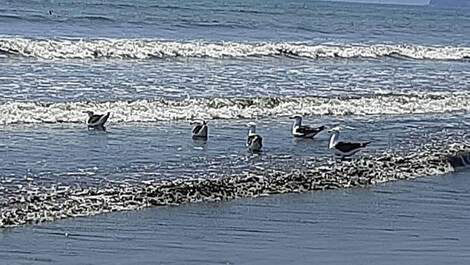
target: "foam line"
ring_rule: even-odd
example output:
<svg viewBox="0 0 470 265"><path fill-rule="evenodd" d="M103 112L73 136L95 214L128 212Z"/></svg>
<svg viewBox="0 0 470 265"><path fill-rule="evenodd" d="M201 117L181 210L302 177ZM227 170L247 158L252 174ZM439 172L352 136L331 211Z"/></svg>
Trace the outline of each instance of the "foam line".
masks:
<svg viewBox="0 0 470 265"><path fill-rule="evenodd" d="M283 117L297 114L308 115L327 115L336 116L359 115L393 115L416 114L428 114L470 111L470 96L466 93L443 93L433 94L425 93L423 94L387 94L356 98L295 97L268 97L246 98L208 98L177 100L160 99L148 100L104 102L65 102L61 103L11 102L0 103L0 124L49 123L81 123L86 119L85 110L91 110L97 113L111 112L110 120L115 123L124 122L148 122L178 120L211 119L250 119L266 117Z"/></svg>
<svg viewBox="0 0 470 265"><path fill-rule="evenodd" d="M214 58L275 57L291 57L307 59L334 58L368 58L401 57L419 60L465 60L470 58L470 47L448 46L427 46L410 44L319 44L282 42L276 43L261 42L257 43L245 42L168 41L137 39L110 39L88 40L50 39L6 38L0 38L0 53L15 56L29 57L45 59L94 59L98 58L117 59L141 59L187 57L206 58Z"/></svg>

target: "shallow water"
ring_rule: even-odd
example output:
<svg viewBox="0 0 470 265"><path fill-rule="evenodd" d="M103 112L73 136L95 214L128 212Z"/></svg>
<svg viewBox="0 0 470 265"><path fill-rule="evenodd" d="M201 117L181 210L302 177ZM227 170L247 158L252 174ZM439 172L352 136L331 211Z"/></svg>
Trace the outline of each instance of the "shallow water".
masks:
<svg viewBox="0 0 470 265"><path fill-rule="evenodd" d="M128 181L133 182L151 179L203 177L221 177L259 167L272 168L290 164L300 166L303 160L332 158L328 145L329 133L321 132L314 140L292 138L290 130L292 120L286 118L261 120L258 125L258 133L264 137L264 149L260 155L254 155L248 152L245 146L246 124L249 120L227 121L222 120L209 122L210 135L208 141L193 140L190 136L191 126L185 122L169 122L122 124L110 124L105 132L89 131L81 124L22 125L3 129L0 140L3 144L0 153L0 169L3 173L1 180L4 185L35 183L49 184L60 183L69 185L78 184L95 185L112 181ZM461 116L468 120L468 115L456 116L452 114L446 115L422 115L417 117L401 116L385 118L378 116L359 118L344 118L330 117L316 118L305 121L311 124L343 125L353 128L341 135L343 140L372 141L366 153L379 152L389 150L402 150L424 143L432 137L447 137L453 134L465 132L469 125L462 122ZM445 127L438 125L445 123Z"/></svg>

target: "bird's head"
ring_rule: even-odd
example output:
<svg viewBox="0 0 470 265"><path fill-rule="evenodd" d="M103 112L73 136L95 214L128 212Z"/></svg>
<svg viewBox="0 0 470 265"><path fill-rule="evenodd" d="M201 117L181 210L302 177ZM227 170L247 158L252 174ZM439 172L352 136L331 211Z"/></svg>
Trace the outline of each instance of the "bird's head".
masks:
<svg viewBox="0 0 470 265"><path fill-rule="evenodd" d="M350 130L354 130L354 128L352 127L346 126L336 125L328 129L328 133L334 133L344 131L346 129Z"/></svg>
<svg viewBox="0 0 470 265"><path fill-rule="evenodd" d="M252 128L256 128L256 123L254 122L249 122L247 125L247 127Z"/></svg>
<svg viewBox="0 0 470 265"><path fill-rule="evenodd" d="M341 127L337 126L331 128L326 132L331 133L339 132L341 131Z"/></svg>
<svg viewBox="0 0 470 265"><path fill-rule="evenodd" d="M249 127L249 131L248 133L249 135L253 135L256 134L256 123L252 122L251 122L247 124L247 127Z"/></svg>
<svg viewBox="0 0 470 265"><path fill-rule="evenodd" d="M205 125L208 123L204 120L200 120L202 121L194 121L190 122L190 125Z"/></svg>
<svg viewBox="0 0 470 265"><path fill-rule="evenodd" d="M302 116L300 115L295 115L293 116L292 116L289 118L297 121L301 120L300 121L302 120Z"/></svg>
<svg viewBox="0 0 470 265"><path fill-rule="evenodd" d="M93 116L94 112L92 111L84 111L82 112L88 114L89 117Z"/></svg>

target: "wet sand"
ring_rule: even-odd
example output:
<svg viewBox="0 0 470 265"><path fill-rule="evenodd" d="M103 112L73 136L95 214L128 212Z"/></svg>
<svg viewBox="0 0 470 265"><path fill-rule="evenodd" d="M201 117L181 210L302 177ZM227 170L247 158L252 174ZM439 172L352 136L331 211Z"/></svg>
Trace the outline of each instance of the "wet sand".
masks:
<svg viewBox="0 0 470 265"><path fill-rule="evenodd" d="M470 242L468 228L470 197L470 170L452 174L383 184L368 188L311 192L299 194L275 195L271 197L235 200L227 202L199 203L173 207L161 207L145 209L140 211L105 214L92 217L61 220L56 222L4 230L0 235L0 259L9 264L47 264L52 263L83 264L310 264L314 263L329 264L468 264L470 260Z"/></svg>

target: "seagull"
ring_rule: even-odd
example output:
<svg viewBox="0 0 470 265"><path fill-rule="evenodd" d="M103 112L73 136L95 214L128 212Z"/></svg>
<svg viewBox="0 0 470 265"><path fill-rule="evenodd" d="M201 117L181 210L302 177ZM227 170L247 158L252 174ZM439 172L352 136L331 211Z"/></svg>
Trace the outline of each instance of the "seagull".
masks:
<svg viewBox="0 0 470 265"><path fill-rule="evenodd" d="M341 128L339 127L335 127L331 129L328 132L332 133L329 143L329 149L334 150L334 154L342 159L346 157L351 156L355 154L366 147L370 142L339 142L338 140Z"/></svg>
<svg viewBox="0 0 470 265"><path fill-rule="evenodd" d="M197 122L193 122L189 124L194 125L193 129L192 130L192 138L195 139L207 139L208 137L208 127L206 121L199 122L199 121Z"/></svg>
<svg viewBox="0 0 470 265"><path fill-rule="evenodd" d="M313 127L302 125L302 116L298 115L292 117L289 119L294 119L294 122L292 128L292 133L294 137L311 138L312 138L319 133L325 129L327 128L324 126L317 127Z"/></svg>
<svg viewBox="0 0 470 265"><path fill-rule="evenodd" d="M106 129L104 125L108 119L110 115L110 111L105 114L94 114L94 112L92 111L86 111L83 113L87 113L89 117L87 121L87 123L88 129L92 128L92 129L105 131Z"/></svg>
<svg viewBox="0 0 470 265"><path fill-rule="evenodd" d="M246 145L251 152L260 152L262 147L262 138L260 135L256 134L256 124L253 122L251 122L246 125L249 127L249 130Z"/></svg>

